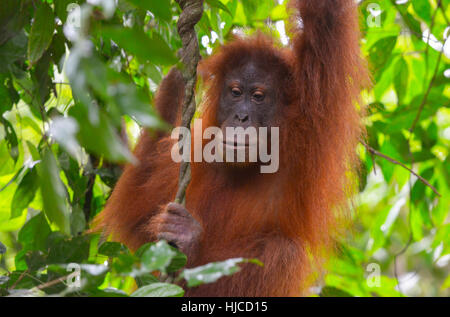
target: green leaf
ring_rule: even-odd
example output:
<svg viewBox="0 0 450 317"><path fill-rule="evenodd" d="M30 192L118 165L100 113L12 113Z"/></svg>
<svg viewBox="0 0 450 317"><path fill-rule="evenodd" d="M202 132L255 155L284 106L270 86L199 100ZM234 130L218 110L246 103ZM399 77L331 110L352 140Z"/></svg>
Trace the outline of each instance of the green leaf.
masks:
<svg viewBox="0 0 450 317"><path fill-rule="evenodd" d="M64 35L62 33L62 29L58 29L58 32L54 35L51 46L50 46L49 50L51 53L51 57L53 62L58 68L59 72L63 72L62 71L64 60L62 58L66 52L65 45L66 40L65 39Z"/></svg>
<svg viewBox="0 0 450 317"><path fill-rule="evenodd" d="M399 6L398 8L399 12L401 12L403 20L405 23L410 29L410 30L414 32L414 35L421 38L422 37L422 33L421 29L420 22L418 21L408 12L406 7ZM425 1L429 1L427 0L422 0L419 2Z"/></svg>
<svg viewBox="0 0 450 317"><path fill-rule="evenodd" d="M430 152L432 147L435 145L438 139L438 128L437 126L433 121L428 127L426 131L420 125L415 127L415 132L420 139L420 140L422 144L422 149L428 151L426 152Z"/></svg>
<svg viewBox="0 0 450 317"><path fill-rule="evenodd" d="M184 294L184 290L180 287L176 285L172 284L164 283L152 283L154 284L147 285L140 288L130 295L133 297L182 297Z"/></svg>
<svg viewBox="0 0 450 317"><path fill-rule="evenodd" d="M172 17L170 3L170 1L152 0L127 0L131 3L137 7L141 9L150 11L156 16L166 21L170 22Z"/></svg>
<svg viewBox="0 0 450 317"><path fill-rule="evenodd" d="M138 89L132 84L127 83L123 75L115 72L108 68L107 75L107 79L110 84L107 88L109 93L107 97L112 104L116 105L122 114L126 114L138 122L140 125L151 128L162 129L167 128L163 121L158 116L151 106L149 101L145 94L142 90Z"/></svg>
<svg viewBox="0 0 450 317"><path fill-rule="evenodd" d="M347 292L338 288L329 286L324 286L326 287L323 287L320 293L320 296L323 297L354 297L349 293Z"/></svg>
<svg viewBox="0 0 450 317"><path fill-rule="evenodd" d="M37 148L35 147L33 143L32 143L28 140L26 140L26 143L33 160L36 161L40 160L40 153L39 153Z"/></svg>
<svg viewBox="0 0 450 317"><path fill-rule="evenodd" d="M134 266L138 259L137 257L131 254L127 253L120 253L116 258L115 256L112 266L117 273L122 274L134 276L138 276L146 274L148 274L148 272L144 270L135 270ZM134 274L129 274L132 273Z"/></svg>
<svg viewBox="0 0 450 317"><path fill-rule="evenodd" d="M182 268L186 265L187 261L187 259L186 255L181 252L177 249L171 246L170 246L175 253L176 253L172 260L170 264L167 268L167 272L175 272Z"/></svg>
<svg viewBox="0 0 450 317"><path fill-rule="evenodd" d="M21 181L16 190L13 197L11 204L11 219L15 218L20 216L23 210L32 202L39 187L39 178L36 169L32 168L27 172Z"/></svg>
<svg viewBox="0 0 450 317"><path fill-rule="evenodd" d="M25 255L25 259L27 266L28 270L32 271L36 271L46 266L46 258L42 251L38 251L34 250L32 251L28 251Z"/></svg>
<svg viewBox="0 0 450 317"><path fill-rule="evenodd" d="M26 59L27 43L28 39L24 31L22 31L0 47L0 61L1 59L0 68L0 73L5 73L9 71L11 64L17 61L22 61Z"/></svg>
<svg viewBox="0 0 450 317"><path fill-rule="evenodd" d="M255 260L248 260L241 258L233 258L235 259L230 259L220 262L215 262L194 268L190 269L184 269L180 276L186 280L188 287L193 287L198 286L202 284L208 283L212 283L224 276L228 276L238 272L240 268L238 264L251 262L259 265L263 265L259 261Z"/></svg>
<svg viewBox="0 0 450 317"><path fill-rule="evenodd" d="M82 208L78 204L73 206L72 205L72 210L70 214L70 224L71 234L75 236L79 235L83 232L86 227L86 220L85 215Z"/></svg>
<svg viewBox="0 0 450 317"><path fill-rule="evenodd" d="M45 149L43 154L42 161L38 169L40 177L42 198L43 198L44 211L49 220L57 225L61 231L70 234L69 212L68 207L66 202L67 194L66 188L60 178L60 171L53 153L49 149Z"/></svg>
<svg viewBox="0 0 450 317"><path fill-rule="evenodd" d="M370 61L374 71L376 79L379 79L380 75L383 73L384 67L391 58L391 53L395 46L397 41L397 36L389 36L379 40L371 47L369 51L370 57Z"/></svg>
<svg viewBox="0 0 450 317"><path fill-rule="evenodd" d="M98 253L101 254L105 255L109 257L116 257L121 253L123 252L128 253L128 249L123 244L116 242L106 242L102 244L101 244L98 250Z"/></svg>
<svg viewBox="0 0 450 317"><path fill-rule="evenodd" d="M394 84L398 99L398 104L402 104L405 98L406 94L408 90L408 86L409 74L408 65L404 59L405 58L400 58L397 63L395 67L396 71L395 72Z"/></svg>
<svg viewBox="0 0 450 317"><path fill-rule="evenodd" d="M46 246L48 234L52 233L45 216L42 212L30 219L22 228L19 232L18 236L18 240L22 245L23 249L28 250L39 250L43 251L47 250Z"/></svg>
<svg viewBox="0 0 450 317"><path fill-rule="evenodd" d="M378 163L380 163L383 175L385 179L388 184L391 180L394 172L395 165L388 161L383 159L384 160L379 160ZM381 152L386 155L390 157L394 158L398 160L400 155L395 147L389 142L384 142L381 148Z"/></svg>
<svg viewBox="0 0 450 317"><path fill-rule="evenodd" d="M219 0L206 0L205 2L212 7L221 9L222 10L226 12L232 16L232 14L226 5L224 4Z"/></svg>
<svg viewBox="0 0 450 317"><path fill-rule="evenodd" d="M2 81L0 77L0 115L3 115L3 113L12 109L13 105L9 90L3 82Z"/></svg>
<svg viewBox="0 0 450 317"><path fill-rule="evenodd" d="M134 161L134 159L127 147L123 144L113 126L104 112L92 104L90 109L87 109L83 104L76 104L69 109L69 114L76 119L79 125L84 127L78 131L77 137L81 145L90 151L99 155L103 155L110 161L115 162ZM98 111L97 116L97 122L91 123L88 111Z"/></svg>
<svg viewBox="0 0 450 317"><path fill-rule="evenodd" d="M6 42L17 34L23 28L24 24L29 22L30 15L29 14L30 10L28 10L30 3L22 1L12 0L2 0L0 3L0 46Z"/></svg>
<svg viewBox="0 0 450 317"><path fill-rule="evenodd" d="M28 50L28 58L31 64L33 64L39 60L50 45L53 36L55 24L53 11L50 6L46 3L41 2L35 13L32 26L29 37Z"/></svg>
<svg viewBox="0 0 450 317"><path fill-rule="evenodd" d="M412 188L411 193L411 199L415 202L417 203L425 200L425 192L426 188L428 188L424 183L419 180L417 180ZM428 168L422 172L418 173L425 179L430 181L433 176L434 170L434 166L433 166L429 168Z"/></svg>
<svg viewBox="0 0 450 317"><path fill-rule="evenodd" d="M143 265L147 271L164 271L169 266L176 254L172 249L167 243L166 241L160 241L151 244L143 251L139 251L141 260Z"/></svg>
<svg viewBox="0 0 450 317"><path fill-rule="evenodd" d="M52 81L49 70L51 67L51 59L50 52L46 51L36 64L31 73L31 77L34 85L32 93L37 101L40 108L38 109L42 109L49 97L52 89L54 87Z"/></svg>
<svg viewBox="0 0 450 317"><path fill-rule="evenodd" d="M441 290L445 290L450 288L450 275L448 275L445 280L441 286Z"/></svg>
<svg viewBox="0 0 450 317"><path fill-rule="evenodd" d="M69 12L68 9L70 9L69 3L70 4L75 4L80 1L78 0L55 0L54 3L55 13L63 23L65 23Z"/></svg>
<svg viewBox="0 0 450 317"><path fill-rule="evenodd" d="M7 143L9 152L11 157L16 162L19 156L18 139L13 126L12 124L1 116L0 117L0 121L3 125L6 136L5 135Z"/></svg>
<svg viewBox="0 0 450 317"><path fill-rule="evenodd" d="M172 65L176 63L177 59L174 54L173 51L159 34L155 32L150 38L143 30L137 28L109 27L104 27L102 31L103 36L112 40L127 51L136 56L141 63L144 63L149 61L155 64L168 65Z"/></svg>
<svg viewBox="0 0 450 317"><path fill-rule="evenodd" d="M99 289L87 290L87 291L91 297L128 297L127 293L121 290L109 287L104 289Z"/></svg>
<svg viewBox="0 0 450 317"><path fill-rule="evenodd" d="M74 118L70 117L58 116L54 116L51 121L49 135L55 140L70 154L75 158L80 150L80 147L76 138L76 135L79 130L79 126L77 122Z"/></svg>
<svg viewBox="0 0 450 317"><path fill-rule="evenodd" d="M255 13L257 12L257 8L259 3L256 2L251 0L243 0L240 2L242 2L245 14L248 21L252 21L253 18L255 18Z"/></svg>
<svg viewBox="0 0 450 317"><path fill-rule="evenodd" d="M411 230L413 238L413 241L420 241L424 236L424 231L422 218L420 209L424 207L422 205L421 203L419 207L413 205L411 208L410 217Z"/></svg>
<svg viewBox="0 0 450 317"><path fill-rule="evenodd" d="M159 279L157 277L150 273L145 274L141 275L135 277L135 280L138 287L139 288L143 286L155 283L159 283Z"/></svg>
<svg viewBox="0 0 450 317"><path fill-rule="evenodd" d="M9 285L15 285L15 289L23 291L24 290L30 289L38 285L38 284L42 284L40 281L30 274L26 274L25 270L15 270L17 271L13 271L10 275Z"/></svg>
<svg viewBox="0 0 450 317"><path fill-rule="evenodd" d="M163 78L162 79L162 75L160 71L154 64L150 63L146 63L144 66L144 70L146 75L156 84L159 85Z"/></svg>
<svg viewBox="0 0 450 317"><path fill-rule="evenodd" d="M430 4L428 0L422 0L420 1L411 1L414 10L420 18L421 18L426 22L430 22L431 20L431 8Z"/></svg>
<svg viewBox="0 0 450 317"><path fill-rule="evenodd" d="M283 20L287 20L289 17L285 5L277 5L277 6L273 8L270 14L270 16L271 20L276 21Z"/></svg>
<svg viewBox="0 0 450 317"><path fill-rule="evenodd" d="M89 255L90 241L91 236L87 235L70 238L64 235L59 232L53 232L48 238L47 244L49 251L48 260L48 264L59 264L70 263L74 262L77 263L81 263L88 259Z"/></svg>

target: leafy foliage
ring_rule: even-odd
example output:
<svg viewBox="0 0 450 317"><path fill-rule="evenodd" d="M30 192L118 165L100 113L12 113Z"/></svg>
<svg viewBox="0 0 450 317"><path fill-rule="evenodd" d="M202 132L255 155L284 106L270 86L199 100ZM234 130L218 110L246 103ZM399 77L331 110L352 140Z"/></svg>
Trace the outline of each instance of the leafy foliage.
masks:
<svg viewBox="0 0 450 317"><path fill-rule="evenodd" d="M239 264L250 260L234 259L185 270L186 257L164 242L147 244L134 253L119 243L100 240L98 235L85 233L89 223L102 208L121 171L122 163L136 161L131 152L141 127L153 130L168 128L151 106L157 86L171 67L178 64L177 51L182 47L175 25L181 10L174 1L99 0L2 0L0 4L0 120L2 124L0 146L0 295L125 296L183 296L184 290L170 282L184 280L189 287L214 281L239 270ZM450 229L449 217L450 203L450 84L449 0L423 0L411 1L373 0L359 2L362 33L362 52L369 63L375 86L363 96L369 107L366 123L368 134L366 146L360 145L361 174L350 176L359 178L359 193L353 200L356 212L352 216L355 225L352 233L338 240L338 250L328 264L328 273L316 293L322 296L450 295ZM287 43L283 22L288 18L285 1L263 0L205 0L205 13L196 28L204 57L235 34L248 34L260 29ZM79 287L70 287L78 280L70 274L78 270L81 277ZM404 167L411 169L429 183L422 182Z"/></svg>

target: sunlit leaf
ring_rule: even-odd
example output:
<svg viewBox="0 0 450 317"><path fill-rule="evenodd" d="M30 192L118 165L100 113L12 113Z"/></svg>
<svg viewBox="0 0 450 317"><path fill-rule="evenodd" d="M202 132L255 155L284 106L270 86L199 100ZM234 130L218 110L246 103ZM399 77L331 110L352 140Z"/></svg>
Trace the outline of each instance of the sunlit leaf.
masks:
<svg viewBox="0 0 450 317"><path fill-rule="evenodd" d="M164 20L169 21L170 21L172 17L170 3L169 1L151 0L128 0L129 2L142 9L147 10L151 12L156 16Z"/></svg>
<svg viewBox="0 0 450 317"><path fill-rule="evenodd" d="M18 139L13 126L11 123L2 117L0 117L0 122L2 123L6 137L6 139L10 155L13 159L16 162L19 156Z"/></svg>
<svg viewBox="0 0 450 317"><path fill-rule="evenodd" d="M14 194L13 199L11 205L11 218L19 217L24 209L29 205L34 198L35 194L39 187L39 177L37 173L36 169L33 168L28 171L22 179L17 188Z"/></svg>
<svg viewBox="0 0 450 317"><path fill-rule="evenodd" d="M173 284L163 283L155 283L148 285L144 286L135 291L131 296L134 297L179 297L183 296L184 292L182 288L178 286Z"/></svg>
<svg viewBox="0 0 450 317"><path fill-rule="evenodd" d="M76 119L78 123L82 125L83 129L78 132L77 137L81 145L93 152L105 156L112 161L132 161L133 158L130 152L122 142L105 114L101 110L98 114L98 121L95 123L91 123L89 117L87 110L84 106L78 104L70 109L70 115ZM97 136L94 138L91 136Z"/></svg>
<svg viewBox="0 0 450 317"><path fill-rule="evenodd" d="M431 9L430 4L428 0L424 0L420 1L411 1L413 7L415 12L426 22L430 22L431 20Z"/></svg>
<svg viewBox="0 0 450 317"><path fill-rule="evenodd" d="M23 226L19 232L18 236L18 240L22 245L25 250L39 250L43 251L48 249L46 248L47 242L47 238L51 231L44 214L42 212L32 218Z"/></svg>
<svg viewBox="0 0 450 317"><path fill-rule="evenodd" d="M397 36L391 36L389 37L383 38L376 42L370 49L370 60L375 72L377 79L381 75L383 68L388 61L391 57L391 53L396 44L397 40Z"/></svg>
<svg viewBox="0 0 450 317"><path fill-rule="evenodd" d="M80 150L80 147L76 138L76 135L79 130L79 126L76 120L70 117L55 117L52 121L50 128L49 135L53 138L64 147L66 151L75 157Z"/></svg>
<svg viewBox="0 0 450 317"><path fill-rule="evenodd" d="M194 287L202 284L215 282L222 277L232 275L240 270L239 264L250 262L255 264L262 265L259 261L252 260L248 260L241 258L236 258L230 259L220 262L211 263L201 266L190 269L184 269L180 276L186 280L188 284L188 287ZM253 269L257 270L259 268L256 267Z"/></svg>
<svg viewBox="0 0 450 317"><path fill-rule="evenodd" d="M231 15L231 13L227 6L223 4L220 0L206 0L205 2L212 7L218 8L226 12Z"/></svg>
<svg viewBox="0 0 450 317"><path fill-rule="evenodd" d="M352 295L348 293L343 290L334 287L330 287L329 286L322 288L320 295L322 297L353 297Z"/></svg>
<svg viewBox="0 0 450 317"><path fill-rule="evenodd" d="M45 150L43 154L42 161L39 165L40 187L44 205L44 211L50 222L54 223L58 226L60 230L66 233L70 233L69 212L66 200L66 195L67 193L63 183L60 178L59 171L59 167L58 167L54 156L50 150Z"/></svg>
<svg viewBox="0 0 450 317"><path fill-rule="evenodd" d="M165 270L169 265L176 254L168 244L164 241L160 241L150 245L144 250L140 256L142 263L147 271Z"/></svg>
<svg viewBox="0 0 450 317"><path fill-rule="evenodd" d="M175 64L177 60L173 52L161 36L157 33L153 33L150 37L140 29L136 28L128 28L108 27L102 29L103 36L112 40L127 51L137 57L141 62L145 62L149 61L156 64L167 65Z"/></svg>
<svg viewBox="0 0 450 317"><path fill-rule="evenodd" d="M395 67L395 73L394 84L398 99L398 103L401 104L403 103L405 96L408 90L408 84L409 74L408 65L404 59L400 58L397 63Z"/></svg>

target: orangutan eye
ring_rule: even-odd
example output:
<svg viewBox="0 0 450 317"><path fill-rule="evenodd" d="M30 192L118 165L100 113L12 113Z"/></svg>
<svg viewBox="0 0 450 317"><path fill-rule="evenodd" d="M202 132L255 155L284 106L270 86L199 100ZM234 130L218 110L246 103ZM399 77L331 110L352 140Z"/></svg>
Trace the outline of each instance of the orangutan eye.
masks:
<svg viewBox="0 0 450 317"><path fill-rule="evenodd" d="M237 87L233 87L231 91L231 92L234 97L238 97L242 95L242 91L238 88Z"/></svg>
<svg viewBox="0 0 450 317"><path fill-rule="evenodd" d="M263 101L265 96L263 92L258 91L254 93L253 96L254 100L258 102L259 102Z"/></svg>

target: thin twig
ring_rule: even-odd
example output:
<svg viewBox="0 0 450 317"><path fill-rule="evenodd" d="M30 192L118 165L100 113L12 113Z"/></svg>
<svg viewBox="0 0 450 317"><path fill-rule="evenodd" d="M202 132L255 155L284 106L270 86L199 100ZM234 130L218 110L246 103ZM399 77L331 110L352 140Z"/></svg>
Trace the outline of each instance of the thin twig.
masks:
<svg viewBox="0 0 450 317"><path fill-rule="evenodd" d="M413 232L411 220L412 198L412 190L413 186L411 176L408 179L409 190L408 195L408 213L407 213L409 229L409 237L407 242L405 246L398 252L394 256L394 276L397 282L399 293L403 293L401 289L401 285L398 273L398 267L397 265L399 256L405 253L413 242ZM412 134L411 133L407 141L408 154L411 160L410 165L414 167L414 156L411 150L410 138Z"/></svg>
<svg viewBox="0 0 450 317"><path fill-rule="evenodd" d="M380 152L374 149L364 142L362 140L361 142L368 151L372 154L383 158L396 165L398 165L404 168L417 177L420 181L433 190L433 191L437 196L441 197L441 195L434 186L433 186L425 179L421 176L416 173L411 169L404 164Z"/></svg>
<svg viewBox="0 0 450 317"><path fill-rule="evenodd" d="M442 4L442 1L439 1L438 3L438 7L440 8L445 21L446 21L447 25L450 26L450 22L447 16L446 15L445 9L444 8Z"/></svg>
<svg viewBox="0 0 450 317"><path fill-rule="evenodd" d="M425 53L425 60L426 64L425 69L425 74L424 78L425 78L424 82L425 84L425 80L428 78L428 74L429 66L428 68L429 62L429 53L428 55L430 44L429 45L430 41L432 35L433 29L435 23L435 19L438 11L441 0L438 0L438 2L436 10L435 10L431 20L429 32L427 37Z"/></svg>
<svg viewBox="0 0 450 317"><path fill-rule="evenodd" d="M405 253L412 243L413 241L413 236L412 231L410 231L410 235L408 240L406 244L399 252L394 255L394 276L397 282L398 287L398 291L401 293L403 293L401 289L401 285L398 274L398 269L397 265L398 257Z"/></svg>
<svg viewBox="0 0 450 317"><path fill-rule="evenodd" d="M45 283L37 286L31 289L30 291L37 290L41 290L52 286L63 282L72 275L70 273L69 275L63 276L51 281Z"/></svg>
<svg viewBox="0 0 450 317"><path fill-rule="evenodd" d="M27 273L28 272L28 268L27 270L23 271L16 281L15 282L11 287L10 289L13 290L16 286L23 278Z"/></svg>
<svg viewBox="0 0 450 317"><path fill-rule="evenodd" d="M413 122L409 130L411 133L414 130L420 118L421 113L427 101L429 94L431 91L433 84L438 72L442 55L442 51L441 51L438 57L438 58L434 72L432 79L431 79L426 92L419 107L419 109Z"/></svg>

